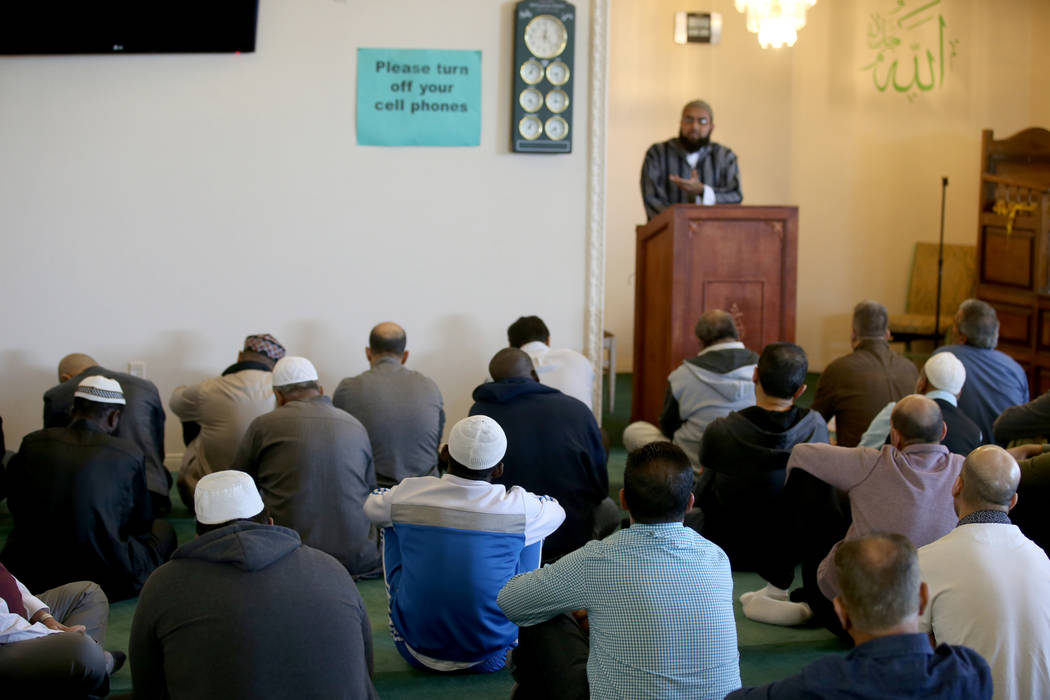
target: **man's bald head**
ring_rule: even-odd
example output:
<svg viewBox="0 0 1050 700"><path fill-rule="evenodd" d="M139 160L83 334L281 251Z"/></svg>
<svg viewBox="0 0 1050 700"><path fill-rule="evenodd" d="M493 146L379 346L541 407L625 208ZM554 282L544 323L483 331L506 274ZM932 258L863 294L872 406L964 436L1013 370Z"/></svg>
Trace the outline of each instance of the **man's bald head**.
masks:
<svg viewBox="0 0 1050 700"><path fill-rule="evenodd" d="M1021 476L1021 470L1014 458L1005 450L995 445L985 445L974 450L965 459L960 477L961 485L961 497L972 510L1009 510Z"/></svg>
<svg viewBox="0 0 1050 700"><path fill-rule="evenodd" d="M394 322L384 322L375 326L371 331L369 337L369 347L374 355L400 355L404 353L407 341L407 337L403 328Z"/></svg>
<svg viewBox="0 0 1050 700"><path fill-rule="evenodd" d="M936 402L922 395L912 394L901 399L895 406L891 415L891 426L900 436L900 448L912 444L928 443L937 444L943 439L945 429L942 412Z"/></svg>
<svg viewBox="0 0 1050 700"><path fill-rule="evenodd" d="M63 382L79 374L83 371L98 364L91 356L81 353L73 353L62 358L58 366L58 373L59 381Z"/></svg>
<svg viewBox="0 0 1050 700"><path fill-rule="evenodd" d="M724 310L716 309L702 313L695 326L695 333L703 348L721 342L734 341L739 339L739 333L732 316Z"/></svg>
<svg viewBox="0 0 1050 700"><path fill-rule="evenodd" d="M536 378L532 361L528 354L517 348L507 348L498 351L489 363L489 374L496 381L512 378Z"/></svg>

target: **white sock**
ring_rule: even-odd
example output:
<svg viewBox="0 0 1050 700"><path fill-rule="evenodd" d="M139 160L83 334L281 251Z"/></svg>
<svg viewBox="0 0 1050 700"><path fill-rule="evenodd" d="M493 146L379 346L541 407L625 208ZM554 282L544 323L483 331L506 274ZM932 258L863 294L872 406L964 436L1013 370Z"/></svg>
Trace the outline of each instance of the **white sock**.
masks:
<svg viewBox="0 0 1050 700"><path fill-rule="evenodd" d="M742 607L745 617L754 621L783 626L791 626L800 624L812 618L812 611L806 603L796 603L785 600L776 600L764 595L751 595L746 601L742 601Z"/></svg>
<svg viewBox="0 0 1050 700"><path fill-rule="evenodd" d="M781 589L768 583L763 589L755 591L742 593L739 599L742 605L745 601L755 596L762 596L767 597L773 600L785 601L789 601L789 591L785 589Z"/></svg>

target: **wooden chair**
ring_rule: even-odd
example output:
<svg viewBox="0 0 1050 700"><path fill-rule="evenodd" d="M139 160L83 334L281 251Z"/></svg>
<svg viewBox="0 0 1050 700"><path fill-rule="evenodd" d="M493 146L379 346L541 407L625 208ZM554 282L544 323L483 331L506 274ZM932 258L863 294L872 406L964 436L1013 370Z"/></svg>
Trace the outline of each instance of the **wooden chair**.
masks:
<svg viewBox="0 0 1050 700"><path fill-rule="evenodd" d="M976 246L945 244L939 326L935 327L935 307L936 303L938 247L936 243L917 242L915 246L905 314L890 314L889 325L894 340L905 343L906 348L910 353L912 341L924 339L939 341L952 326L954 314L962 301L974 295L976 272Z"/></svg>

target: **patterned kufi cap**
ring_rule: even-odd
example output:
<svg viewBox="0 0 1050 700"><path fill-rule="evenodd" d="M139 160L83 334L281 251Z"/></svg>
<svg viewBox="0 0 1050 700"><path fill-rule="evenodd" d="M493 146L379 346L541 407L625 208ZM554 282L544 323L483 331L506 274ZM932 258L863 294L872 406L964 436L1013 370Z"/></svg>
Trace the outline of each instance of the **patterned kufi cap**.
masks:
<svg viewBox="0 0 1050 700"><path fill-rule="evenodd" d="M259 353L265 355L275 361L279 360L285 356L286 350L271 334L256 334L247 336L245 340L243 350Z"/></svg>
<svg viewBox="0 0 1050 700"><path fill-rule="evenodd" d="M80 383L73 396L100 403L125 405L126 403L121 386L116 380L97 375L85 378Z"/></svg>

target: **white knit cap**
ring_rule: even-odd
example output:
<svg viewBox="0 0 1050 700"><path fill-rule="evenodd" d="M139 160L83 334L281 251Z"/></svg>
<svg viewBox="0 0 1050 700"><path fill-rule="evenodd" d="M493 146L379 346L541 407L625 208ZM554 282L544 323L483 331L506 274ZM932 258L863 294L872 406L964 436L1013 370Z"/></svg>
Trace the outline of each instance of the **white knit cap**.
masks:
<svg viewBox="0 0 1050 700"><path fill-rule="evenodd" d="M243 471L225 470L205 475L198 481L194 495L194 508L197 521L208 526L240 519L252 518L263 511L264 506L256 486L251 477Z"/></svg>
<svg viewBox="0 0 1050 700"><path fill-rule="evenodd" d="M305 382L318 380L318 374L313 364L307 358L295 356L285 356L276 363L273 369L272 383L275 388Z"/></svg>
<svg viewBox="0 0 1050 700"><path fill-rule="evenodd" d="M966 370L961 361L951 352L942 352L934 355L928 359L924 366L924 372L931 385L936 388L952 394L958 394L963 387L966 377Z"/></svg>
<svg viewBox="0 0 1050 700"><path fill-rule="evenodd" d="M502 459L507 449L507 438L501 426L490 417L478 415L466 418L456 423L451 430L448 443L449 454L458 463L472 470L480 471L495 467Z"/></svg>
<svg viewBox="0 0 1050 700"><path fill-rule="evenodd" d="M125 405L126 403L121 385L116 380L97 375L86 377L80 382L73 396L100 403Z"/></svg>

